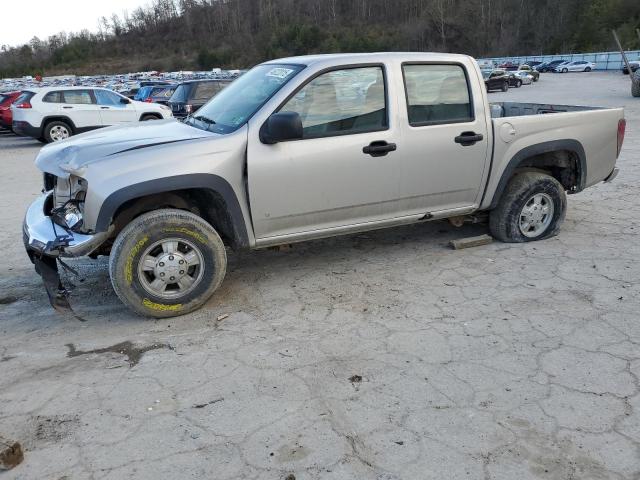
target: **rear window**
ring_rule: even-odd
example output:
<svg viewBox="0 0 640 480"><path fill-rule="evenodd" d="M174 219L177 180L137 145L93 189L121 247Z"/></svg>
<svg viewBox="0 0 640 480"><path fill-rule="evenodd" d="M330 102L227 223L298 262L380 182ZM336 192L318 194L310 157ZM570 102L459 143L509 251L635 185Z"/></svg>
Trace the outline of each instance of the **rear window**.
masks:
<svg viewBox="0 0 640 480"><path fill-rule="evenodd" d="M94 104L91 94L88 90L68 90L63 92L64 96L64 103L71 104Z"/></svg>
<svg viewBox="0 0 640 480"><path fill-rule="evenodd" d="M30 101L31 99L35 94L34 92L26 91L22 92L20 96L13 102L16 104L25 103Z"/></svg>
<svg viewBox="0 0 640 480"><path fill-rule="evenodd" d="M56 91L54 92L50 92L45 95L42 101L46 103L63 103L63 99L62 92L60 91Z"/></svg>
<svg viewBox="0 0 640 480"><path fill-rule="evenodd" d="M175 87L163 87L163 88L153 92L153 97L158 98L165 100L167 100L171 97L175 90Z"/></svg>
<svg viewBox="0 0 640 480"><path fill-rule="evenodd" d="M176 103L182 103L187 102L192 85L190 84L182 84L177 87L170 100L171 102Z"/></svg>
<svg viewBox="0 0 640 480"><path fill-rule="evenodd" d="M205 82L201 83L198 83L195 91L192 98L196 101L207 101L218 93L220 89L217 82Z"/></svg>
<svg viewBox="0 0 640 480"><path fill-rule="evenodd" d="M134 98L134 100L135 100L139 101L144 100L149 96L151 91L152 91L153 87L147 86L143 87L141 87L137 92Z"/></svg>

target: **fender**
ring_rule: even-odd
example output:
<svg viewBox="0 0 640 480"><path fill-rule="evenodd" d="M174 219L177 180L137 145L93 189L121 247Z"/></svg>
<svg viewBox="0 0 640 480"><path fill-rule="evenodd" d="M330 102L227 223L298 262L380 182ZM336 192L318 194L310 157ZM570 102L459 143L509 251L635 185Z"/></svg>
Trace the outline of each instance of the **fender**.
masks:
<svg viewBox="0 0 640 480"><path fill-rule="evenodd" d="M230 184L222 177L212 174L186 174L147 181L127 186L110 194L105 200L101 206L98 214L95 231L100 232L107 231L118 208L126 202L131 200L149 195L187 189L193 189L197 188L208 189L217 193L223 198L227 206L232 222L237 243L240 248L249 248L249 241L244 216L236 195Z"/></svg>
<svg viewBox="0 0 640 480"><path fill-rule="evenodd" d="M578 158L578 183L575 192L582 191L586 182L587 169L585 149L579 141L571 139L561 139L532 145L525 148L516 153L509 161L502 174L493 196L489 209L494 209L496 206L515 170L526 160L534 156L555 151L568 151L574 153ZM487 192L485 191L482 201Z"/></svg>

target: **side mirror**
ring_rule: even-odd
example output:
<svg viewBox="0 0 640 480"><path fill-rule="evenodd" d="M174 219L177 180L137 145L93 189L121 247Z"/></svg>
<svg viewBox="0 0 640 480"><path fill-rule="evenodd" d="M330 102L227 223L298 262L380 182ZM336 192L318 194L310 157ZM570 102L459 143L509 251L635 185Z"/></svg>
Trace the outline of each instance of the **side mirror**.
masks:
<svg viewBox="0 0 640 480"><path fill-rule="evenodd" d="M267 144L275 144L282 141L299 139L303 139L303 128L300 116L297 112L278 112L271 115L263 125L260 131L260 142Z"/></svg>
<svg viewBox="0 0 640 480"><path fill-rule="evenodd" d="M120 101L121 104L129 104L132 102L129 99L125 98L121 98Z"/></svg>

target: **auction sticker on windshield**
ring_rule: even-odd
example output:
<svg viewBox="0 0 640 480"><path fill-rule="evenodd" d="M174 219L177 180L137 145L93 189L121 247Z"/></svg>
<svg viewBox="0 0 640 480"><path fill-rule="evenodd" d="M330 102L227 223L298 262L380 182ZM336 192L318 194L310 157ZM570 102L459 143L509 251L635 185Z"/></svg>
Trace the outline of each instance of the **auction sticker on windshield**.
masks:
<svg viewBox="0 0 640 480"><path fill-rule="evenodd" d="M284 79L294 72L294 70L292 69L284 68L280 67L278 68L274 68L267 72L266 76L278 78L280 79Z"/></svg>

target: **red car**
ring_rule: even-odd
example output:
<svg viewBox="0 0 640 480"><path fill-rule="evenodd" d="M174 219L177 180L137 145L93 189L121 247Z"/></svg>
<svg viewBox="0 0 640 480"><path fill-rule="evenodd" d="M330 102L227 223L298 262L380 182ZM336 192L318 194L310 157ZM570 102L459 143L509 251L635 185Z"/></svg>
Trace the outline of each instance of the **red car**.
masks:
<svg viewBox="0 0 640 480"><path fill-rule="evenodd" d="M11 104L20 96L21 92L19 90L14 92L8 92L0 94L0 126L8 129L12 129L12 117Z"/></svg>

